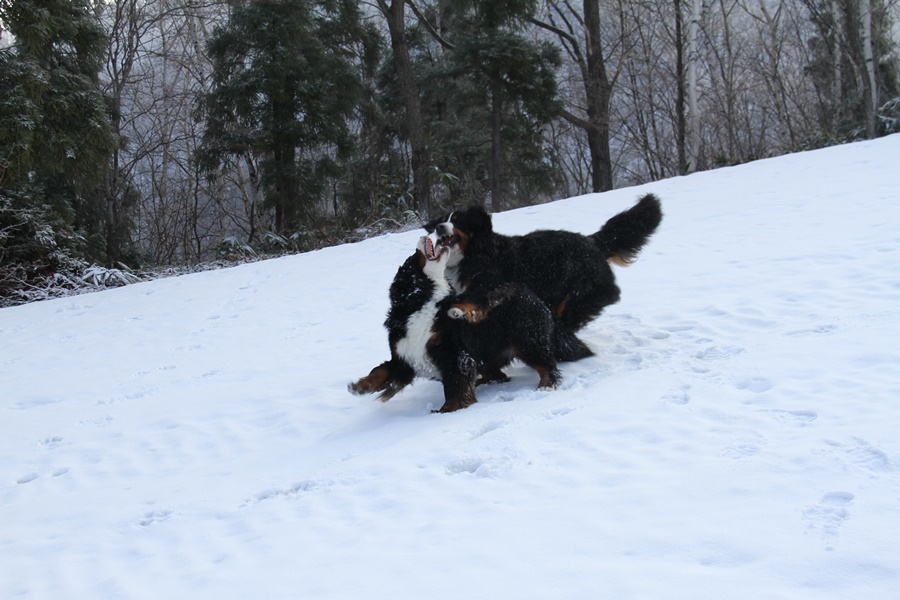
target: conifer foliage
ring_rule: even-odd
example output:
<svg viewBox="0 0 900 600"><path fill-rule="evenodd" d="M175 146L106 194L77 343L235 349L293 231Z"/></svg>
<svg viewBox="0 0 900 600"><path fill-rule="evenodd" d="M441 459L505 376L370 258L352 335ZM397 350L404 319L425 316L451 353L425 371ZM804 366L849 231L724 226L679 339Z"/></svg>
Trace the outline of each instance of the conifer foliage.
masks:
<svg viewBox="0 0 900 600"><path fill-rule="evenodd" d="M207 47L213 64L212 88L203 100L202 111L207 121L201 160L209 171L247 154L259 160L262 186L268 204L274 211L274 229L277 234L295 233L301 225L310 225L328 175L334 175L353 145L348 122L361 96L363 87L353 61L354 46L364 35L356 2L349 0L286 0L278 2L254 2L233 6L227 24L215 31Z"/></svg>
<svg viewBox="0 0 900 600"><path fill-rule="evenodd" d="M66 267L81 259L104 261L106 252L101 199L98 189L111 152L117 141L111 130L105 102L97 84L105 46L105 33L93 16L88 0L0 0L0 21L11 34L13 42L0 52L0 158L0 297L18 293L22 287L43 287L45 278L65 277Z"/></svg>

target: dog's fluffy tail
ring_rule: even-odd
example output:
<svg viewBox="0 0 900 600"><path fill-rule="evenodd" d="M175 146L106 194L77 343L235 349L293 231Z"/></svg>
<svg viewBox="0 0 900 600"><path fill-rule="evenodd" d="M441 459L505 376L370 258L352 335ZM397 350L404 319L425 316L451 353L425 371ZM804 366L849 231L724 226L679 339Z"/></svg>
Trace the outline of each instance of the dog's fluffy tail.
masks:
<svg viewBox="0 0 900 600"><path fill-rule="evenodd" d="M604 257L612 263L622 266L627 266L635 261L640 251L660 224L662 217L661 205L659 200L654 194L647 194L641 198L635 206L614 216L606 222L600 230L591 236L599 247Z"/></svg>
<svg viewBox="0 0 900 600"><path fill-rule="evenodd" d="M554 355L557 361L562 362L576 361L594 355L593 351L569 329L558 324L553 330L552 342Z"/></svg>

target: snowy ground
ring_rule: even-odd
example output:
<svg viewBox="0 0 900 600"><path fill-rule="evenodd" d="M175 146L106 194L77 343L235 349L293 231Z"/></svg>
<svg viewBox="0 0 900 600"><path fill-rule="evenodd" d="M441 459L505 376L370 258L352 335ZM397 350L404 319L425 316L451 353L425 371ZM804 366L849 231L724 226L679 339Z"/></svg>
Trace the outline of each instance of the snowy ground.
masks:
<svg viewBox="0 0 900 600"><path fill-rule="evenodd" d="M345 385L388 357L383 322L389 282L420 234L411 232L277 260L137 285L117 290L0 310L0 597L64 598L571 599L895 599L900 582L900 135L884 139L796 155L495 215L495 228L508 234L555 227L590 233L649 190L661 196L666 215L660 230L633 268L617 271L624 298L582 332L597 356L564 367L561 389L537 392L534 371L515 366L511 383L480 388L478 405L446 416L429 413L442 402L439 383L420 381L386 405L348 394Z"/></svg>

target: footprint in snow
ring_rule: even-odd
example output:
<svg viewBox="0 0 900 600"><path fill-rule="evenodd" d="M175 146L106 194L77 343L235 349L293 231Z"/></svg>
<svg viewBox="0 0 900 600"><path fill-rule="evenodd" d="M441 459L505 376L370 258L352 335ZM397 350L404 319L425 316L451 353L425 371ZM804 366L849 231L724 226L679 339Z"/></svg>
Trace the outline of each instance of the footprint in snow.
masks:
<svg viewBox="0 0 900 600"><path fill-rule="evenodd" d="M758 376L745 376L737 379L734 383L736 388L743 391L747 391L755 393L762 393L768 391L775 385L773 382L766 378Z"/></svg>
<svg viewBox="0 0 900 600"><path fill-rule="evenodd" d="M664 402L677 405L684 405L690 403L690 396L688 392L691 386L688 384L683 384L676 388L669 390L662 396L661 400Z"/></svg>
<svg viewBox="0 0 900 600"><path fill-rule="evenodd" d="M63 438L59 436L50 436L38 442L38 446L43 449L48 450L54 449L62 444Z"/></svg>
<svg viewBox="0 0 900 600"><path fill-rule="evenodd" d="M722 360L744 353L746 351L743 347L737 346L729 345L724 347L714 346L710 346L699 351L694 354L694 358L705 361Z"/></svg>
<svg viewBox="0 0 900 600"><path fill-rule="evenodd" d="M139 526L145 527L168 520L173 514L171 510L162 510L149 511L141 517L134 522Z"/></svg>
<svg viewBox="0 0 900 600"><path fill-rule="evenodd" d="M760 452L766 443L766 437L755 431L744 431L733 438L733 443L719 452L719 456L736 460L752 457Z"/></svg>
<svg viewBox="0 0 900 600"><path fill-rule="evenodd" d="M720 456L737 460L753 456L759 452L761 448L757 444L751 443L739 443L721 450L719 454Z"/></svg>
<svg viewBox="0 0 900 600"><path fill-rule="evenodd" d="M664 327L664 330L670 333L679 333L690 332L698 326L694 323L686 322L684 323L676 324Z"/></svg>
<svg viewBox="0 0 900 600"><path fill-rule="evenodd" d="M86 426L104 427L110 424L114 420L112 416L106 414L106 416L83 420L79 421L79 425Z"/></svg>
<svg viewBox="0 0 900 600"><path fill-rule="evenodd" d="M841 491L833 491L825 494L818 503L804 510L802 514L808 529L820 530L825 539L833 539L839 536L839 528L850 516L849 507L856 496L852 493ZM826 550L833 550L833 546L827 545Z"/></svg>
<svg viewBox="0 0 900 600"><path fill-rule="evenodd" d="M16 483L20 485L29 483L39 478L41 476L35 472L31 472L21 476L16 479Z"/></svg>
<svg viewBox="0 0 900 600"><path fill-rule="evenodd" d="M818 326L786 332L784 335L790 337L803 337L813 335L829 335L833 333L837 330L837 326L832 324L824 324Z"/></svg>
<svg viewBox="0 0 900 600"><path fill-rule="evenodd" d="M503 421L493 420L484 424L473 432L469 439L474 440L479 438L489 433L497 430L505 426L507 423Z"/></svg>
<svg viewBox="0 0 900 600"><path fill-rule="evenodd" d="M804 426L817 419L818 415L815 411L797 410L793 411L776 409L769 409L762 411L772 416L775 420L784 425L793 426Z"/></svg>
<svg viewBox="0 0 900 600"><path fill-rule="evenodd" d="M16 479L16 484L22 485L33 482L42 476L36 472L29 472L29 473L22 475ZM52 477L58 477L64 475L70 471L68 467L53 468L48 474Z"/></svg>
<svg viewBox="0 0 900 600"><path fill-rule="evenodd" d="M543 415L547 420L566 415L576 410L574 407L565 406L557 408L546 411Z"/></svg>
<svg viewBox="0 0 900 600"><path fill-rule="evenodd" d="M476 457L469 457L456 460L451 462L446 465L445 470L448 475L469 474L478 478L494 478L498 476L497 469L488 462L483 459Z"/></svg>
<svg viewBox="0 0 900 600"><path fill-rule="evenodd" d="M851 466L861 469L875 475L879 473L886 473L895 469L888 455L883 451L873 446L861 438L852 438L851 442L845 443L829 440L825 441L829 448L833 452L842 460Z"/></svg>
<svg viewBox="0 0 900 600"><path fill-rule="evenodd" d="M269 488L253 495L246 499L240 506L245 507L252 506L264 501L279 498L285 499L295 497L306 492L312 491L320 487L320 482L305 480L293 484L285 488Z"/></svg>

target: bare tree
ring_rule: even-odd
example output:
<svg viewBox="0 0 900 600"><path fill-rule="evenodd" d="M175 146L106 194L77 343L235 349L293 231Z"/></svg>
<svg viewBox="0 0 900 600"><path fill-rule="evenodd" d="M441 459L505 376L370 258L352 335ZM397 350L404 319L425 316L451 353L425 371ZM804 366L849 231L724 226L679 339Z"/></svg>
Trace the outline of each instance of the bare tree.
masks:
<svg viewBox="0 0 900 600"><path fill-rule="evenodd" d="M872 13L871 0L861 0L860 4L862 37L861 42L867 83L864 87L864 94L867 136L871 139L876 136L876 115L878 107L878 89L872 39Z"/></svg>
<svg viewBox="0 0 900 600"><path fill-rule="evenodd" d="M251 194L252 181L234 165L234 172L222 172L218 178L209 180L201 175L192 157L201 133L193 116L195 95L206 85L209 66L205 53L205 41L212 27L227 14L227 4L222 0L116 0L97 6L109 35L109 46L105 75L106 93L110 101L114 126L121 142L114 156L107 183L107 204L111 214L121 213L125 204L132 202L138 243L146 257L159 264L190 263L211 258L215 245L229 235L253 235L254 206L244 200Z"/></svg>
<svg viewBox="0 0 900 600"><path fill-rule="evenodd" d="M556 35L567 54L580 70L584 94L585 105L575 110L584 116L565 108L562 113L565 119L585 133L590 151L592 192L608 191L613 188L613 168L610 147L610 104L615 80L608 75L601 31L600 0L584 0L580 12L566 0L547 0L546 20L531 18L533 24Z"/></svg>
<svg viewBox="0 0 900 600"><path fill-rule="evenodd" d="M700 158L700 134L699 129L700 125L698 97L698 74L699 52L698 47L701 14L702 0L692 0L691 16L688 37L688 67L687 92L689 107L689 116L687 124L688 171L694 171L698 169Z"/></svg>

